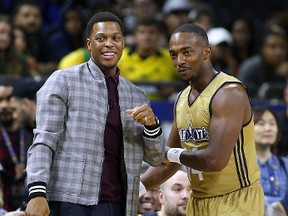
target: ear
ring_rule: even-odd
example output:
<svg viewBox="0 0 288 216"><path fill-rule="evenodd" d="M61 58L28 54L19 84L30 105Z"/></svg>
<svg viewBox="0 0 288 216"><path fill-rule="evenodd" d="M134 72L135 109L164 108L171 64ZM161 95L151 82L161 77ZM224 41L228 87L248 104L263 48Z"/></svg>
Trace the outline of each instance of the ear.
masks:
<svg viewBox="0 0 288 216"><path fill-rule="evenodd" d="M211 52L211 48L212 47L208 46L204 49L204 60L206 60L210 58Z"/></svg>
<svg viewBox="0 0 288 216"><path fill-rule="evenodd" d="M162 189L159 189L158 192L158 197L159 201L161 204L162 206L164 203L164 193Z"/></svg>
<svg viewBox="0 0 288 216"><path fill-rule="evenodd" d="M123 36L123 50L125 47L125 38Z"/></svg>
<svg viewBox="0 0 288 216"><path fill-rule="evenodd" d="M22 99L22 102L26 107L31 105L32 101L29 99L25 97Z"/></svg>
<svg viewBox="0 0 288 216"><path fill-rule="evenodd" d="M86 44L89 51L91 51L91 42L89 38L86 39Z"/></svg>

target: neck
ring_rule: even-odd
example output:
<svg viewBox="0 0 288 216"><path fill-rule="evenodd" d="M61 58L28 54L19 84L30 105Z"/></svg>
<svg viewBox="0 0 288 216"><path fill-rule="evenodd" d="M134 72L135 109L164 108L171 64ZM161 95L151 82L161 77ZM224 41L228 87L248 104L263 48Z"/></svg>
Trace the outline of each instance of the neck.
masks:
<svg viewBox="0 0 288 216"><path fill-rule="evenodd" d="M271 152L271 147L269 146L262 146L264 147L257 145L256 144L256 148L257 156L263 164L264 163L267 162L272 153Z"/></svg>
<svg viewBox="0 0 288 216"><path fill-rule="evenodd" d="M191 80L189 80L189 83L191 87L199 92L202 92L215 76L218 73L212 66L208 68L203 68L203 74L201 71L201 74L199 76L197 75L191 78Z"/></svg>
<svg viewBox="0 0 288 216"><path fill-rule="evenodd" d="M115 68L100 68L102 72L106 75L108 75L112 76L116 74L117 72L117 67L113 67Z"/></svg>
<svg viewBox="0 0 288 216"><path fill-rule="evenodd" d="M142 57L146 57L152 55L156 52L154 48L152 49L141 49L137 47L136 48L136 52Z"/></svg>

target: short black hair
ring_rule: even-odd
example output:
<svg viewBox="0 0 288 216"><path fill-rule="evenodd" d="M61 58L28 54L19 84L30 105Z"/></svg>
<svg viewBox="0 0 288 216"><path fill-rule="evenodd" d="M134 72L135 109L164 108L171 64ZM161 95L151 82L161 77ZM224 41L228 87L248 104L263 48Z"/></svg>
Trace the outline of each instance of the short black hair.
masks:
<svg viewBox="0 0 288 216"><path fill-rule="evenodd" d="M86 32L86 36L89 37L92 32L94 24L96 23L103 22L117 22L119 25L121 29L122 34L123 32L123 24L121 20L118 16L111 12L105 11L103 12L99 12L92 16L88 22L87 25Z"/></svg>
<svg viewBox="0 0 288 216"><path fill-rule="evenodd" d="M209 44L208 37L206 32L203 28L198 25L190 23L186 23L186 24L181 25L175 29L172 35L176 33L185 33L183 32L191 33L195 33L195 34L198 38L202 39Z"/></svg>

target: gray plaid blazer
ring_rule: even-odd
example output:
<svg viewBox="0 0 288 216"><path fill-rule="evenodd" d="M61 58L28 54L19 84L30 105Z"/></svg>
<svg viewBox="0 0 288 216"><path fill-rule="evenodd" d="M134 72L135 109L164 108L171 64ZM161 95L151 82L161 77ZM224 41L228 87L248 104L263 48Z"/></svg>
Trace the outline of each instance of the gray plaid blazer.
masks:
<svg viewBox="0 0 288 216"><path fill-rule="evenodd" d="M28 149L27 183L43 182L47 183L47 199L51 201L61 201L87 205L94 205L98 203L98 199L104 151L104 132L108 110L108 96L106 84L103 73L91 59L88 62L62 70L55 71L47 80L37 94L37 107L36 118L37 126L34 130L34 138L32 146ZM132 83L120 76L118 88L121 117L123 132L124 154L127 176L127 190L126 215L133 216L137 214L140 169L142 160L153 166L159 165L163 159L165 146L162 134L154 139L143 136L143 126L135 121L126 113L126 109L141 105L149 102L144 92Z"/></svg>

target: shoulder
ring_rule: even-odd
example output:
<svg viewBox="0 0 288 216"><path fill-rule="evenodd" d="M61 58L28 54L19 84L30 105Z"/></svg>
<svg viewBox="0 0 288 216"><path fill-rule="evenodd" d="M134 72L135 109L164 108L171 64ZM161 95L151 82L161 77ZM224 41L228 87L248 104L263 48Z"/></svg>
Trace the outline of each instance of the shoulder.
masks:
<svg viewBox="0 0 288 216"><path fill-rule="evenodd" d="M288 157L286 156L280 156L278 157L279 161L283 160L282 161L288 169Z"/></svg>
<svg viewBox="0 0 288 216"><path fill-rule="evenodd" d="M122 59L124 57L128 57L135 53L133 48L129 46L128 46L124 48L122 54Z"/></svg>
<svg viewBox="0 0 288 216"><path fill-rule="evenodd" d="M159 47L158 50L158 52L163 56L171 58L170 57L169 50L168 49L163 47Z"/></svg>
<svg viewBox="0 0 288 216"><path fill-rule="evenodd" d="M244 75L250 73L258 73L259 71L258 67L259 68L262 67L262 60L260 56L258 55L254 56L253 56L245 60L239 67L239 72L238 77L240 77L240 78Z"/></svg>
<svg viewBox="0 0 288 216"><path fill-rule="evenodd" d="M239 82L226 82L228 83L224 83L222 87L215 93L215 99L216 99L222 102L229 101L233 101L237 103L241 103L244 101L249 101L249 97L248 96L247 91L243 84Z"/></svg>
<svg viewBox="0 0 288 216"><path fill-rule="evenodd" d="M80 48L68 54L61 59L59 63L59 68L66 68L75 65L83 63L86 61L85 57L87 54L87 49L85 48ZM88 54L89 56L89 53Z"/></svg>
<svg viewBox="0 0 288 216"><path fill-rule="evenodd" d="M215 93L212 98L210 104L210 113L218 113L222 115L226 115L228 112L232 113L239 112L239 116L237 117L240 117L240 113L246 113L247 111L251 112L251 105L249 97L247 92L245 88L242 83L232 82L231 83L227 82L229 83L224 83ZM225 112L222 111L225 110Z"/></svg>
<svg viewBox="0 0 288 216"><path fill-rule="evenodd" d="M260 55L256 55L254 56L253 56L245 60L241 65L243 67L247 66L246 67L257 65L262 62Z"/></svg>
<svg viewBox="0 0 288 216"><path fill-rule="evenodd" d="M88 70L86 63L82 63L82 64L73 65L63 69L59 69L55 71L51 74L47 80L52 80L59 81L69 79L73 77L77 76L77 77L84 72Z"/></svg>

